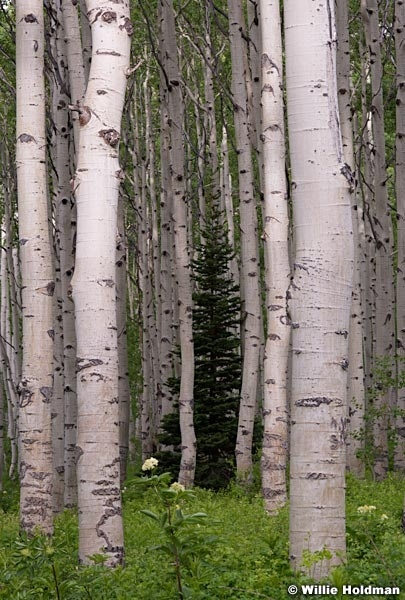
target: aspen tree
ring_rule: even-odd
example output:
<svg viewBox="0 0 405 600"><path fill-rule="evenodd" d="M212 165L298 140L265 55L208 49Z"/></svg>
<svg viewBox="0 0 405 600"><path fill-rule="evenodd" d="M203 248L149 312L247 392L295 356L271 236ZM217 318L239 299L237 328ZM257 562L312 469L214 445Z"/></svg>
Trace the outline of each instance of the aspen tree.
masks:
<svg viewBox="0 0 405 600"><path fill-rule="evenodd" d="M80 115L80 139L76 173L74 182L77 202L77 227L76 260L72 289L75 308L77 347L77 396L78 402L77 461L79 525L79 560L87 564L93 554L103 552L108 566L121 565L124 556L120 482L118 371L116 296L116 260L118 192L122 176L118 156L121 122L129 63L131 25L128 2L87 0L87 13L92 33L92 54L91 69L83 106Z"/></svg>
<svg viewBox="0 0 405 600"><path fill-rule="evenodd" d="M180 427L182 443L182 452L179 477L179 482L188 488L193 484L195 472L196 454L196 441L193 420L194 351L192 323L192 297L190 271L190 249L188 244L186 190L184 169L183 114L183 102L181 80L178 63L174 13L172 0L160 0L161 54L165 54L165 92L167 99L170 133L170 160L171 186L173 197L173 233L176 268L177 295L179 316L179 330L181 361L181 374L179 400Z"/></svg>
<svg viewBox="0 0 405 600"><path fill-rule="evenodd" d="M77 152L79 145L79 133L80 129L79 118L79 109L83 102L85 91L85 74L83 62L83 57L81 37L77 4L69 0L59 0L61 12L60 16L63 18L63 28L65 36L66 46L66 55L68 67L69 79L69 90L72 107L77 109L72 114L74 133L74 143Z"/></svg>
<svg viewBox="0 0 405 600"><path fill-rule="evenodd" d="M337 49L337 76L338 98L343 150L348 176L352 178L351 189L354 254L354 275L351 310L349 344L348 391L348 412L349 428L347 452L347 465L349 470L359 476L364 476L364 463L358 456L364 444L361 438L361 433L364 429L364 419L365 401L362 329L362 322L363 312L361 294L361 262L362 250L359 236L358 225L360 196L358 186L354 153L350 79L350 51L348 5L344 2L337 2L336 7L336 20L338 40Z"/></svg>
<svg viewBox="0 0 405 600"><path fill-rule="evenodd" d="M130 394L128 364L127 323L126 319L127 313L127 274L126 270L127 264L126 260L127 250L125 228L124 203L121 193L118 200L118 213L117 226L118 236L116 250L116 276L117 328L118 362L119 369L118 376L119 420L119 440L120 462L120 477L121 485L125 480L126 476L129 451L130 399Z"/></svg>
<svg viewBox="0 0 405 600"><path fill-rule="evenodd" d="M22 321L23 343L22 376L19 388L19 447L21 492L20 505L20 523L23 530L33 534L35 527L48 535L53 531L52 502L52 476L51 415L53 359L53 308L54 278L52 265L47 192L45 119L44 48L44 31L43 2L39 0L18 0L16 4L17 104L17 138L16 155L18 194L19 234L22 288Z"/></svg>
<svg viewBox="0 0 405 600"><path fill-rule="evenodd" d="M262 43L262 130L261 137L263 145L264 211L264 242L266 265L266 292L267 330L264 360L264 388L263 409L264 423L262 461L262 486L266 510L273 512L286 503L286 473L288 438L287 422L288 418L287 391L288 358L290 335L290 325L287 313L287 291L290 280L290 273L288 235L289 229L287 188L285 170L285 155L281 26L279 0L262 0L260 4Z"/></svg>
<svg viewBox="0 0 405 600"><path fill-rule="evenodd" d="M397 337L397 368L399 373L404 372L405 368L405 5L403 0L395 0L395 19L394 23L396 56L396 87L397 91L396 102L396 167L395 171L396 193L397 223L397 247L398 251L397 264L396 303ZM398 437L397 441L395 461L395 467L405 471L405 388L398 389L398 415L396 419L396 432Z"/></svg>
<svg viewBox="0 0 405 600"><path fill-rule="evenodd" d="M383 91L382 87L383 71L380 37L378 6L377 0L361 0L361 10L369 56L371 92L371 119L373 139L374 174L372 185L375 205L373 212L373 231L375 247L375 304L374 357L379 360L384 359L387 365L387 376L393 376L395 371L394 356L395 341L394 328L394 300L393 271L393 239L390 209L388 199L387 176L385 148L384 105ZM389 414L394 402L394 394L392 388L373 399L373 428L375 453L374 474L377 479L385 478L388 468L388 430L390 419ZM374 385L380 383L374 376ZM374 369L379 365L374 363Z"/></svg>
<svg viewBox="0 0 405 600"><path fill-rule="evenodd" d="M68 508L77 505L76 450L77 420L76 373L76 343L73 301L70 292L71 280L74 270L76 209L74 189L69 189L64 185L58 208L58 220L60 251L61 284L64 366L64 442L65 446L64 467L64 505ZM83 103L85 91L85 77L77 4L59 0L65 42L65 50L69 83L70 106L71 110L70 115L73 122L73 138L70 131L69 139L70 168L73 172L76 163L80 132L79 111Z"/></svg>
<svg viewBox="0 0 405 600"><path fill-rule="evenodd" d="M256 408L256 396L258 387L260 348L262 332L259 275L259 256L256 206L254 192L251 144L249 137L249 106L245 81L247 64L243 37L245 28L241 0L228 0L229 30L232 67L232 89L234 113L235 134L238 162L241 265L241 274L240 283L243 302L242 311L243 369L238 429L236 447L237 474L242 481L251 479L253 433Z"/></svg>
<svg viewBox="0 0 405 600"><path fill-rule="evenodd" d="M173 328L174 314L174 305L173 258L171 250L173 235L173 230L171 217L172 209L172 193L169 167L170 163L169 151L170 145L170 136L167 98L164 92L165 86L163 74L160 72L160 88L162 93L161 104L161 115L160 119L161 129L160 159L161 169L160 186L160 272L158 294L158 308L160 312L160 318L161 328L158 341L161 390L160 388L161 404L161 419L173 411L173 397L171 389L168 383L173 374L174 363L173 358L174 332Z"/></svg>
<svg viewBox="0 0 405 600"><path fill-rule="evenodd" d="M296 570L301 570L304 551L317 552L327 548L332 554L331 560L324 560L314 565L310 576L324 578L332 567L340 563L345 550L345 442L347 418L347 397L348 337L353 269L353 248L349 178L345 167L339 120L336 78L336 44L334 3L330 0L315 4L310 0L286 0L284 4L288 124L293 198L295 251L293 276L289 290L289 306L292 329L290 548L291 565Z"/></svg>
<svg viewBox="0 0 405 600"><path fill-rule="evenodd" d="M69 203L71 178L69 144L70 131L69 114L67 107L69 103L68 90L67 62L65 52L63 22L60 2L54 1L49 17L50 30L50 45L53 57L52 61L54 73L51 81L53 134L51 150L54 168L52 172L53 194L53 217L55 224L54 249L55 275L54 314L54 390L52 402L52 439L54 472L53 495L54 513L60 512L64 506L64 487L65 477L64 454L65 378L64 341L63 320L64 302L62 286L63 272L65 268L64 222L62 218L64 205Z"/></svg>

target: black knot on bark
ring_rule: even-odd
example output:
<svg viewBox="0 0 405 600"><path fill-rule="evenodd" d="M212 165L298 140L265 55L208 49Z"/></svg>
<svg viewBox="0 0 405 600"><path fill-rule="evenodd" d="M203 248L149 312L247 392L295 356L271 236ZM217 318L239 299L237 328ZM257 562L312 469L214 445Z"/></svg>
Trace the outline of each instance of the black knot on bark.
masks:
<svg viewBox="0 0 405 600"><path fill-rule="evenodd" d="M38 21L35 15L31 13L29 14L28 14L24 17L24 21L27 23L38 23Z"/></svg>
<svg viewBox="0 0 405 600"><path fill-rule="evenodd" d="M127 17L124 22L123 25L119 25L121 30L125 29L128 35L128 36L132 36L134 29L131 20Z"/></svg>
<svg viewBox="0 0 405 600"><path fill-rule="evenodd" d="M117 20L117 13L112 11L105 11L102 15L102 17L101 17L104 22L109 23L113 22Z"/></svg>
<svg viewBox="0 0 405 600"><path fill-rule="evenodd" d="M35 138L29 134L23 133L18 137L18 140L22 143L26 143L35 142Z"/></svg>
<svg viewBox="0 0 405 600"><path fill-rule="evenodd" d="M102 137L107 144L114 148L118 145L120 139L120 135L118 131L112 128L111 129L101 130L99 132L99 136Z"/></svg>

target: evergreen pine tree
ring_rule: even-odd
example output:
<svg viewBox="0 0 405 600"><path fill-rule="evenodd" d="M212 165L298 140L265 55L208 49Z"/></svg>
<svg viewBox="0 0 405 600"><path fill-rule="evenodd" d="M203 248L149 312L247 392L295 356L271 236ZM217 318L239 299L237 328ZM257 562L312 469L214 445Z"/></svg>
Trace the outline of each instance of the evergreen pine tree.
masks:
<svg viewBox="0 0 405 600"><path fill-rule="evenodd" d="M222 212L214 206L207 213L207 221L201 233L202 241L196 248L198 257L193 263L193 278L195 283L193 325L195 359L194 408L194 419L197 441L197 456L196 485L217 489L226 485L233 475L241 376L241 364L239 331L240 319L240 307L239 290L230 276L229 264L234 255L228 241ZM177 411L163 419L163 433L160 437L161 443L176 448L169 458L168 452L162 453L161 459L167 467L169 459L174 472L174 459L178 464L180 437ZM179 383L178 379L172 379L173 393L178 392Z"/></svg>

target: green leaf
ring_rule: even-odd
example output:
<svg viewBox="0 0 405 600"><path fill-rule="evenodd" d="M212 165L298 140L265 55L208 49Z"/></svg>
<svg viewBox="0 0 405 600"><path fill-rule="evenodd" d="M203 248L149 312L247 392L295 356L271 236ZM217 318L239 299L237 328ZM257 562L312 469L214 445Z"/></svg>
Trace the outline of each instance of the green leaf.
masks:
<svg viewBox="0 0 405 600"><path fill-rule="evenodd" d="M151 511L146 509L141 509L140 512L152 519L160 523L160 517Z"/></svg>

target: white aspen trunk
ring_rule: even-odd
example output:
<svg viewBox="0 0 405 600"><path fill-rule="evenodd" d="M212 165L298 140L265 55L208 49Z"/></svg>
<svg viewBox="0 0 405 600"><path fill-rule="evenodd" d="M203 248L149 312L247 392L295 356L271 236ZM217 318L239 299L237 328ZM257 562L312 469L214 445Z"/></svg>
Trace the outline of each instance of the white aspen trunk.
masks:
<svg viewBox="0 0 405 600"><path fill-rule="evenodd" d="M251 143L257 154L258 158L258 167L260 179L261 191L263 183L263 174L262 170L263 160L261 157L262 149L262 141L260 137L261 129L261 94L262 90L261 73L262 66L260 60L262 53L262 43L261 4L260 0L252 0L247 3L247 10L249 62L249 85L248 83L250 109L249 112L251 132Z"/></svg>
<svg viewBox="0 0 405 600"><path fill-rule="evenodd" d="M288 122L293 190L295 255L289 302L292 324L291 448L290 560L294 570L303 570L302 559L304 550L315 552L327 548L332 554L331 560L321 560L310 569L311 578L325 578L333 567L341 563L345 550L345 474L346 454L348 338L353 269L353 247L349 183L346 177L339 120L336 79L336 40L333 0L318 5L309 0L286 0L284 4Z"/></svg>
<svg viewBox="0 0 405 600"><path fill-rule="evenodd" d="M353 141L353 130L351 106L350 71L350 52L348 7L345 2L336 2L336 16L338 40L337 51L337 82L339 110L344 158L347 168L347 176L352 178L351 189L354 252L354 274L349 335L348 400L348 419L349 427L347 445L347 466L350 471L360 477L364 476L364 462L359 457L359 453L363 450L364 442L361 435L364 430L364 421L365 401L362 329L362 315L360 258L362 254L359 239L358 220L360 197L357 181Z"/></svg>
<svg viewBox="0 0 405 600"><path fill-rule="evenodd" d="M395 20L394 24L396 55L396 86L397 90L396 101L396 168L395 172L396 194L397 224L397 247L398 253L397 262L396 307L397 340L396 344L397 354L397 371L400 376L405 370L405 5L403 0L395 0ZM398 414L396 418L396 435L395 468L405 472L405 387L398 388Z"/></svg>
<svg viewBox="0 0 405 600"><path fill-rule="evenodd" d="M92 57L92 40L91 29L87 12L86 4L87 0L79 0L80 12L80 24L82 41L83 63L84 67L85 85L87 85L89 77Z"/></svg>
<svg viewBox="0 0 405 600"><path fill-rule="evenodd" d="M160 217L160 282L158 290L161 328L160 336L158 341L161 389L161 418L173 412L173 396L167 380L173 375L173 359L174 331L173 326L174 318L173 279L172 275L173 269L173 255L171 251L173 237L172 218L172 194L169 168L170 162L169 154L170 138L167 110L167 98L163 95L161 106L161 135L160 162L161 166ZM164 79L161 73L160 78L161 91L164 92Z"/></svg>
<svg viewBox="0 0 405 600"><path fill-rule="evenodd" d="M220 169L221 203L221 208L226 214L228 238L229 244L234 251L236 247L235 242L234 212L232 194L232 181L229 164L229 156L227 134L225 127L223 127L222 135L221 148L222 163ZM240 276L238 264L236 256L233 257L230 262L229 268L234 282L239 288L240 282Z"/></svg>
<svg viewBox="0 0 405 600"><path fill-rule="evenodd" d="M239 188L239 205L241 237L241 294L243 302L242 311L242 335L244 342L243 367L240 408L236 446L236 454L237 474L241 481L250 481L252 473L252 451L254 420L256 412L256 398L259 374L260 345L262 333L259 274L259 257L256 204L254 192L251 147L249 136L248 98L245 82L246 75L243 43L244 22L241 0L228 0L229 28L232 68L232 90L234 106L235 135L238 158Z"/></svg>
<svg viewBox="0 0 405 600"><path fill-rule="evenodd" d="M53 475L51 433L51 415L53 360L53 302L54 284L48 221L45 120L44 38L43 2L39 0L18 0L16 4L17 102L17 139L16 154L17 174L23 318L23 355L19 407L19 445L21 493L20 504L20 523L22 530L33 533L36 527L44 533L51 534L53 529L52 500L52 479Z"/></svg>
<svg viewBox="0 0 405 600"><path fill-rule="evenodd" d="M151 104L151 91L149 83L149 69L143 86L145 107L145 138L147 154L145 169L145 180L146 193L149 200L150 242L151 296L151 313L153 324L153 355L156 414L154 427L157 432L161 424L162 406L162 387L159 343L162 332L162 323L161 300L159 292L160 288L160 277L161 273L159 235L160 210L157 198L155 176L155 142L153 136L152 109Z"/></svg>
<svg viewBox="0 0 405 600"><path fill-rule="evenodd" d="M383 78L383 70L380 39L378 4L377 0L361 0L361 9L370 63L372 127L374 141L373 152L375 169L373 187L375 201L374 230L376 251L375 256L375 271L376 275L375 292L375 342L374 355L378 360L383 358L387 361L388 375L393 376L395 369L394 297L393 274L393 239L391 218L388 195L385 149L384 104L382 84ZM391 424L390 412L394 405L394 390L390 388L374 399L372 408L375 412L373 419L375 460L374 461L374 476L378 479L384 478L388 470L388 428ZM381 383L374 377L374 385Z"/></svg>
<svg viewBox="0 0 405 600"><path fill-rule="evenodd" d="M79 146L79 134L80 130L79 115L79 110L83 103L85 91L85 74L83 62L83 58L81 36L77 3L70 0L59 0L61 9L60 15L63 19L63 26L69 77L69 89L71 104L76 110L72 111L73 126L74 132L74 145L77 153Z"/></svg>
<svg viewBox="0 0 405 600"><path fill-rule="evenodd" d="M211 195L216 203L220 202L221 193L219 164L218 147L218 141L215 108L215 92L213 71L215 67L215 60L213 55L214 45L214 41L211 32L211 19L208 5L207 3L205 18L205 61L203 65L204 79L205 108L204 117L204 126L206 133L206 142L208 146L207 160L210 168L211 180Z"/></svg>
<svg viewBox="0 0 405 600"><path fill-rule="evenodd" d="M114 1L87 0L87 14L92 30L92 53L91 70L80 120L80 141L75 182L77 205L77 225L76 262L72 285L76 322L77 352L77 396L78 402L77 461L79 525L79 561L88 564L92 554L105 552L107 567L122 564L124 556L120 480L117 326L116 305L116 258L118 193L122 172L119 166L118 151L132 30L127 0L118 4Z"/></svg>
<svg viewBox="0 0 405 600"><path fill-rule="evenodd" d="M287 313L287 291L290 282L288 196L285 169L285 154L281 25L279 0L262 0L260 4L262 35L262 128L261 137L263 145L264 211L264 239L266 274L266 292L267 330L264 359L264 383L263 414L264 422L262 460L262 487L266 511L274 512L285 504L287 498L286 473L288 442L288 410L287 395L288 373L288 359L290 339L290 323Z"/></svg>
<svg viewBox="0 0 405 600"><path fill-rule="evenodd" d="M168 101L169 122L171 143L170 154L171 182L173 197L173 231L176 268L177 298L178 303L181 364L179 407L181 442L182 447L179 480L185 487L193 486L196 463L196 441L193 414L194 360L194 349L192 323L192 293L190 273L190 249L188 245L186 189L184 170L184 153L183 130L184 126L183 101L176 43L174 13L172 0L160 0L161 54L166 53L166 70L168 79L166 90Z"/></svg>

